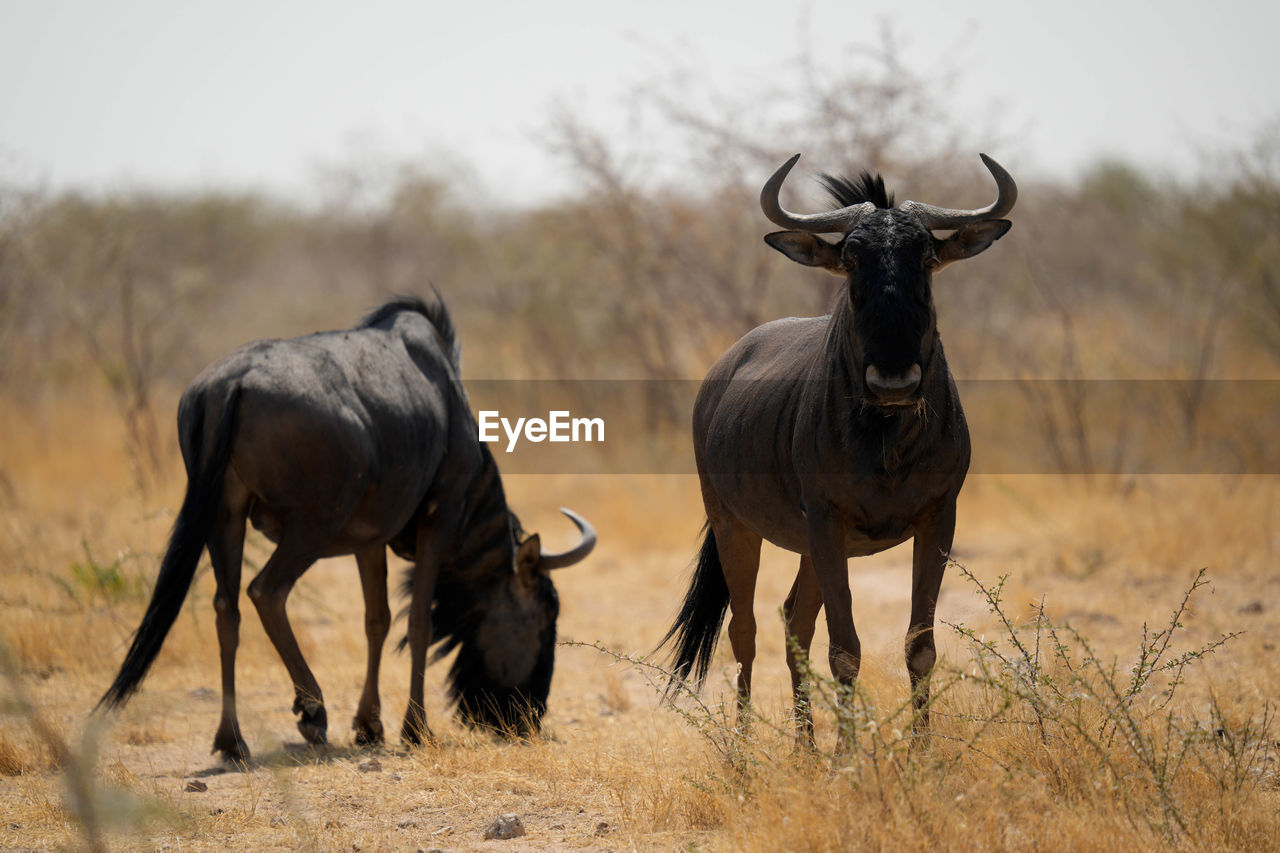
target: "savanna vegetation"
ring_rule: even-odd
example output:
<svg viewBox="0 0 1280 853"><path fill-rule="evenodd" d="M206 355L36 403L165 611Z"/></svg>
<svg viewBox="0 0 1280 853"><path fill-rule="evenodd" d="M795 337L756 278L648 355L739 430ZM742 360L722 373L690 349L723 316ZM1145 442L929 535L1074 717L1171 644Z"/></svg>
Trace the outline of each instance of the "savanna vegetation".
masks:
<svg viewBox="0 0 1280 853"><path fill-rule="evenodd" d="M1017 135L950 113L944 83L912 75L887 44L836 76L803 64L769 96L725 97L679 71L635 93L633 141L623 146L579 114L559 112L542 137L575 177L575 193L527 208L477 196L466 179L427 162L331 168L309 204L248 193L56 192L6 183L0 194L0 846L117 849L473 849L501 843L529 849L1280 849L1280 731L1275 722L1280 483L1271 445L1280 423L1271 388L1280 366L1280 124L1211 156L1195 178L1151 174L1139 164L1101 162L1070 181L1019 172ZM559 576L562 638L545 736L529 743L500 742L451 725L433 666L428 714L441 742L419 749L356 750L341 725L359 695L365 652L355 567L343 559L318 564L294 590L290 617L331 703L331 748L298 747L286 674L252 614L242 623L239 711L258 763L227 773L205 754L219 715L210 575L204 568L143 692L116 718L91 717L142 612L184 484L171 417L180 388L207 362L244 341L346 326L390 294L440 288L462 333L464 380L642 380L644 432L678 441L687 429L680 390L746 329L779 315L823 313L836 280L798 268L764 246L757 196L762 179L796 150L814 170L882 172L896 196L971 207L991 200L978 149L995 155L1020 182L1013 231L990 251L937 277L939 325L957 378L1001 382L990 411L967 396L979 465L962 495L954 562L942 589L932 742L912 739L901 645L909 611L909 549L851 562L854 608L864 653L861 682L845 712L817 664L819 750L794 751L780 606L794 571L794 556L766 549L759 587L755 718L747 735L735 728L727 649L705 694L661 701L662 661L648 655L674 614L702 515L694 477L650 474L634 460L588 472L508 475L511 504L552 548L569 535L555 508L573 505L597 524L602 544L587 564ZM983 442L983 421L1011 421L1033 455L1005 466ZM383 675L386 719L396 719L407 697L407 659L389 652ZM521 814L528 834L510 842L482 841L484 826L501 811ZM247 547L246 581L270 551L260 537ZM813 660L827 656L821 626Z"/></svg>

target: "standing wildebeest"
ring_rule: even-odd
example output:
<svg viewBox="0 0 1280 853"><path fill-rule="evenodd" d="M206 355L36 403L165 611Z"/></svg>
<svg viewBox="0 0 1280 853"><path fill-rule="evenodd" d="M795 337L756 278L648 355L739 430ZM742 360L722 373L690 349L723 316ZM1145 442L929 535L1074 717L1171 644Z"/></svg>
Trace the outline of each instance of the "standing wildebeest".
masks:
<svg viewBox="0 0 1280 853"><path fill-rule="evenodd" d="M552 678L558 598L547 571L581 561L595 544L595 531L584 519L564 509L581 533L581 543L564 554L542 554L538 535L526 536L507 504L494 458L479 438L459 376L459 352L451 319L439 296L431 303L399 297L371 313L356 329L247 344L205 370L182 395L177 425L189 483L150 603L118 675L100 704L119 706L137 689L182 606L204 547L209 549L217 586L214 601L221 656L223 707L213 749L236 761L249 757L236 717L234 664L238 640L241 568L246 519L278 545L247 591L293 682L299 730L310 744L325 743L327 720L321 690L299 649L285 612L286 599L295 582L318 558L355 554L364 598L368 659L365 685L353 723L358 744L383 740L377 673L390 619L387 597L386 547L414 563L405 586L409 596L410 698L400 737L413 744L430 735L422 703L427 652L433 641L443 643L437 657L457 648L448 689L463 718L472 724L507 730L538 729Z"/></svg>
<svg viewBox="0 0 1280 853"><path fill-rule="evenodd" d="M693 422L695 452L708 525L689 591L664 644L675 638L675 684L691 673L699 685L705 677L727 607L732 609L728 632L738 670L739 704L749 700L756 628L752 609L762 538L801 555L799 570L784 607L787 633L807 655L820 608L827 606L832 673L841 684L852 685L860 667L860 646L852 616L846 558L876 553L914 537L911 616L906 638L906 658L920 729L927 728L928 676L935 662L934 611L955 524L956 500L968 468L971 444L957 392L942 351L931 292L931 274L951 262L976 255L1007 232L1017 187L1003 167L981 155L998 186L998 200L982 210L951 210L909 201L895 209L881 178L864 173L858 182L823 175L823 183L840 209L818 214L792 214L781 207L777 195L798 154L776 171L761 191L761 205L769 220L790 230L767 234L765 242L798 263L822 268L847 279L830 316L772 321L746 334L710 369L697 397ZM813 742L812 719L799 662L787 644L799 738ZM842 234L834 245L816 235L821 233ZM932 230L955 230L949 238L934 237Z"/></svg>

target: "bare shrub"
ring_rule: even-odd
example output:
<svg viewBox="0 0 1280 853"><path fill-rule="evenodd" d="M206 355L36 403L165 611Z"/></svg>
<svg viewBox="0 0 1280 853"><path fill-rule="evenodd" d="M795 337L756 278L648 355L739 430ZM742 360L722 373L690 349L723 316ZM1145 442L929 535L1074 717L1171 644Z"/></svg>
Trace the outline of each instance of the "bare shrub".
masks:
<svg viewBox="0 0 1280 853"><path fill-rule="evenodd" d="M127 451L135 470L136 486L145 493L161 468L159 432L154 408L156 384L180 358L200 315L220 294L219 288L244 264L259 232L252 220L256 203L249 199L212 197L177 199L144 196L98 200L76 194L51 198L27 197L19 219L4 218L8 233L0 263L20 305L18 312L30 326L11 332L15 350L31 352L27 368L37 380L76 384L79 365L86 359L110 391L127 429Z"/></svg>
<svg viewBox="0 0 1280 853"><path fill-rule="evenodd" d="M1266 769L1274 739L1274 710L1266 705L1250 716L1229 721L1216 700L1205 717L1189 715L1176 696L1192 672L1239 635L1234 633L1182 651L1178 636L1195 594L1208 583L1204 571L1198 573L1164 625L1152 631L1145 623L1129 668L1099 654L1079 629L1050 619L1041 600L1026 619L1014 617L1001 597L1005 578L989 585L955 562L950 565L969 581L997 623L990 637L962 624L949 624L968 650L961 660L939 663L933 675L931 733L912 732L913 702L907 690L894 700L880 703L860 682L851 689L813 670L807 658L793 645L811 686L811 702L837 732L831 746L796 753L790 725L755 714L749 728L733 721L725 705L708 703L682 683L673 697L664 692L672 673L642 656L618 653L598 643L564 643L593 648L644 676L667 706L703 737L729 772L714 775L729 798L765 799L784 777L796 805L804 801L797 788L818 787L827 803L847 797L878 802L887 819L903 819L918 832L930 833L930 821L947 818L919 813L914 803L946 804L947 779L960 774L982 777L981 767L991 768L1026 795L1046 783L1055 798L1072 803L1107 798L1131 828L1150 843L1187 843L1210 846L1232 834L1231 817L1271 785ZM1092 812L1096 821L1108 808L1099 803ZM1204 797L1206 783L1216 795Z"/></svg>
<svg viewBox="0 0 1280 853"><path fill-rule="evenodd" d="M805 48L769 82L748 93L729 96L712 89L684 63L636 88L630 122L639 138L662 140L660 153L615 141L577 115L561 110L546 134L547 145L578 175L583 202L577 223L595 257L590 291L607 295L609 305L598 316L646 378L674 378L700 371L725 345L750 328L799 307L812 314L825 311L833 289L826 275L811 275L812 286L802 289L778 280L783 270L793 282L798 274L762 243L758 196L761 181L796 149L804 150L810 164L832 172L878 171L930 193L944 194L973 182L956 163L975 161L971 126L954 120L945 109L948 73L925 77L903 62L895 33L886 28L875 46L854 45L846 51L847 66L832 74Z"/></svg>

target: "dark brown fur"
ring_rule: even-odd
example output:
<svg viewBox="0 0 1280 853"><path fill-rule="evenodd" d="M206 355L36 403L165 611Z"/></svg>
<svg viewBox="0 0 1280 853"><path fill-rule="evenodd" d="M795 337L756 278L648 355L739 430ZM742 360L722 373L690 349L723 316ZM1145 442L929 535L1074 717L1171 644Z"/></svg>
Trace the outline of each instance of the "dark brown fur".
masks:
<svg viewBox="0 0 1280 853"><path fill-rule="evenodd" d="M860 645L853 620L846 561L914 539L911 612L906 635L906 660L921 727L927 727L928 675L935 662L934 609L954 532L956 501L969 466L970 444L966 422L938 334L931 292L931 273L949 262L979 253L1008 230L1008 220L991 219L964 226L948 239L936 239L913 212L894 208L881 180L866 175L858 182L826 178L826 184L840 207L868 202L871 209L833 245L812 233L788 230L767 235L766 242L799 263L822 267L846 280L829 316L777 320L750 331L714 364L700 388L693 419L694 449L708 521L703 546L681 611L663 643L674 640L676 684L689 676L702 683L727 609L730 615L728 634L739 669L737 688L743 704L750 695L756 628L752 607L762 540L801 554L798 572L784 607L787 632L807 655L820 608L827 607L832 675L851 686L860 668ZM788 644L799 738L812 742L813 730L801 669ZM872 384L872 375L892 380L885 386Z"/></svg>
<svg viewBox="0 0 1280 853"><path fill-rule="evenodd" d="M148 610L103 705L119 706L138 688L179 611L203 549L208 546L217 586L214 602L221 659L223 709L213 749L236 761L249 758L236 716L235 679L243 541L248 521L278 545L247 591L293 682L298 728L309 743L326 742L327 716L319 685L300 652L284 607L293 584L319 558L350 554L356 557L366 609L367 675L353 724L358 744L383 740L377 674L390 623L386 553L388 546L414 562L406 587L409 601L410 698L400 736L413 744L430 735L423 708L424 673L432 641L460 650L450 674L451 695L466 721L510 730L536 729L546 705L553 663L558 600L544 562L566 556L542 555L537 535L525 536L507 506L496 464L478 436L458 374L458 347L444 303L401 298L384 305L354 329L248 344L212 365L192 382L179 403L179 434L188 476L188 490ZM586 540L590 526L572 515Z"/></svg>

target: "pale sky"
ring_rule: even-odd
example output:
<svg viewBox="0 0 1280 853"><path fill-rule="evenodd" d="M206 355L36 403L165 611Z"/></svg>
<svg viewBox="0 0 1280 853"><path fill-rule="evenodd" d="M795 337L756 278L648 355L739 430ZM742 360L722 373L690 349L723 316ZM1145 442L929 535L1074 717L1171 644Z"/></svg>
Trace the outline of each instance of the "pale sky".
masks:
<svg viewBox="0 0 1280 853"><path fill-rule="evenodd" d="M362 159L455 163L469 168L480 185L526 203L564 189L572 176L536 139L554 102L563 101L609 125L634 86L663 72L669 56L683 54L722 91L742 94L778 73L804 42L811 44L820 67L841 68L849 43L875 44L881 19L894 23L908 64L927 70L946 67L945 55L956 55L965 69L954 92L956 111L996 115L1014 150L997 157L1013 170L1066 176L1102 155L1120 156L1165 172L1188 175L1203 162L1203 152L1241 146L1266 120L1280 117L1280 3L1238 0L1142 2L1075 0L1071 3L820 0L805 2L650 0L643 3L561 0L467 2L236 0L202 3L161 0L0 0L0 181L57 188L174 187L258 188L291 195L315 189L318 168ZM778 140L779 147L804 150L804 140Z"/></svg>

